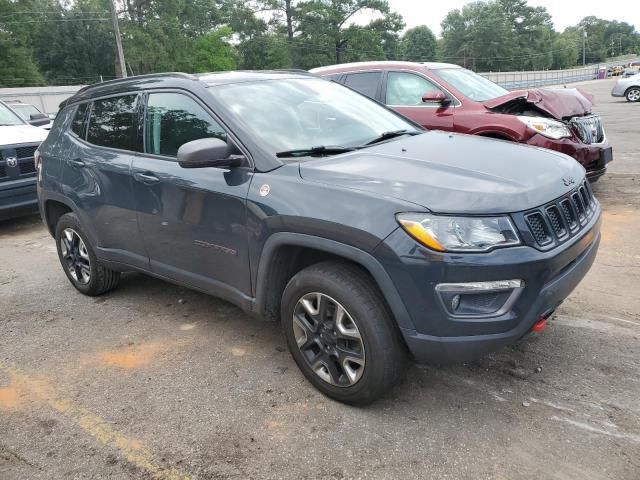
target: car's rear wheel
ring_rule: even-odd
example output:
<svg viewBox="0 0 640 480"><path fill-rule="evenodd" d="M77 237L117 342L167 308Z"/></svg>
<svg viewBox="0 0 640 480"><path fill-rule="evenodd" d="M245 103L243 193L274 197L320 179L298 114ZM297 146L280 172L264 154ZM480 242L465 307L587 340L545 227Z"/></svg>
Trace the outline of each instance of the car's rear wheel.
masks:
<svg viewBox="0 0 640 480"><path fill-rule="evenodd" d="M380 293L366 273L356 267L338 262L324 262L304 269L294 276L285 289L282 300L282 321L289 348L295 361L307 379L322 393L341 402L352 404L367 404L377 399L391 387L400 377L406 363L406 351L386 305Z"/></svg>
<svg viewBox="0 0 640 480"><path fill-rule="evenodd" d="M120 277L120 273L106 267L99 262L91 245L81 227L77 216L73 213L68 213L60 217L56 226L56 242L59 259L66 275L75 288L85 295L95 296L104 293L116 287Z"/></svg>
<svg viewBox="0 0 640 480"><path fill-rule="evenodd" d="M628 89L625 96L626 96L626 100L630 102L636 102L640 101L640 87L633 87L629 89Z"/></svg>

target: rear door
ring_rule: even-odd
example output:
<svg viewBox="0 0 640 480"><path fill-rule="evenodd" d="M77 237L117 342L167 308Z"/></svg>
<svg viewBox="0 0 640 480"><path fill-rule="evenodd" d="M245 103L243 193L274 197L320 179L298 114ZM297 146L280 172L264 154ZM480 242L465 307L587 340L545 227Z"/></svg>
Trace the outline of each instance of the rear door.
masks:
<svg viewBox="0 0 640 480"><path fill-rule="evenodd" d="M139 124L140 95L136 94L125 94L96 100L79 105L74 118L67 133L69 140L69 147L65 155L62 187L64 195L73 201L77 207L82 223L86 228L101 258L125 263L144 268L148 268L148 260L138 228L131 181L131 165L136 154L140 151L141 139Z"/></svg>
<svg viewBox="0 0 640 480"><path fill-rule="evenodd" d="M418 73L405 71L388 71L384 87L384 103L395 110L426 128L453 131L454 125L455 99L447 92L430 80ZM430 104L422 102L423 94L433 91L440 91L453 101L448 105Z"/></svg>
<svg viewBox="0 0 640 480"><path fill-rule="evenodd" d="M203 103L193 95L180 91L153 91L148 93L144 118L144 154L135 158L133 165L134 191L139 224L150 259L151 270L163 276L182 282L223 297L251 294L248 258L248 242L246 226L246 198L252 176L252 170L240 167L229 170L214 168L182 168L176 161L177 148L190 141L207 137L216 137L227 140L227 132Z"/></svg>

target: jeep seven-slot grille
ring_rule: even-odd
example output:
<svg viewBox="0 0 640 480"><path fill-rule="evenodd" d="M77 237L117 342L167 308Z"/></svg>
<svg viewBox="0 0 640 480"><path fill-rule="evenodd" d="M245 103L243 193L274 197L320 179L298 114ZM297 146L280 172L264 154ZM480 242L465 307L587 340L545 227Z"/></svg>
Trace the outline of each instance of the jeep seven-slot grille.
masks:
<svg viewBox="0 0 640 480"><path fill-rule="evenodd" d="M527 213L524 217L528 227L536 243L541 246L551 245L555 241L561 241L576 233L586 226L597 210L595 199L586 180L584 183L565 196L538 209Z"/></svg>

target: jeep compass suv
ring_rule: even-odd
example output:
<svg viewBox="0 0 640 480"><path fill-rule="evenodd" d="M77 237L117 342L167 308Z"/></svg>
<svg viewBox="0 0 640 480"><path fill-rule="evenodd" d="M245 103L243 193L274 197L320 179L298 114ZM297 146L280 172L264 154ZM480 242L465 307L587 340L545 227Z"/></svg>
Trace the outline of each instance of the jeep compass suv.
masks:
<svg viewBox="0 0 640 480"><path fill-rule="evenodd" d="M543 328L546 319L578 284L593 263L599 242L600 209L580 165L564 154L468 135L426 131L387 108L343 86L308 74L285 72L228 72L202 75L170 74L134 77L84 88L64 103L48 138L42 145L38 187L41 215L55 240L62 268L73 286L86 295L98 295L113 289L124 271L136 270L220 297L259 317L281 322L293 358L308 380L326 395L347 403L364 404L380 396L401 376L407 355L420 362L459 362L475 358Z"/></svg>

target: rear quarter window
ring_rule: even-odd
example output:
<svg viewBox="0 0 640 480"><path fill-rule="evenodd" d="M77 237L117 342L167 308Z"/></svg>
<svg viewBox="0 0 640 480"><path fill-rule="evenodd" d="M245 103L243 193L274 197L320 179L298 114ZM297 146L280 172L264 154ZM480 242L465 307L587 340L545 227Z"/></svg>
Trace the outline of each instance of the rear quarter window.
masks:
<svg viewBox="0 0 640 480"><path fill-rule="evenodd" d="M87 136L87 141L92 144L106 147L132 151L138 151L138 105L138 95L123 95L94 101L90 115Z"/></svg>
<svg viewBox="0 0 640 480"><path fill-rule="evenodd" d="M89 105L89 103L79 104L75 112L75 114L71 123L71 131L81 138L85 138L85 124L86 116Z"/></svg>

